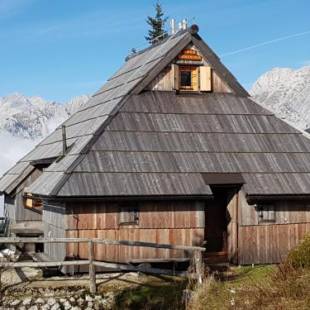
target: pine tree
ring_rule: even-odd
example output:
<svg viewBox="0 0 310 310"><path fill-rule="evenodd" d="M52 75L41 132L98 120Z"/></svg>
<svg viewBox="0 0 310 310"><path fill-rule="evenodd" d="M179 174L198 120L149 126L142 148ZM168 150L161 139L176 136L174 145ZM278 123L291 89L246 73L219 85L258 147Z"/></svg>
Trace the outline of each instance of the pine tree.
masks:
<svg viewBox="0 0 310 310"><path fill-rule="evenodd" d="M147 23L151 28L148 32L148 36L144 37L151 45L166 38L168 34L165 30L164 28L166 22L168 18L164 17L164 13L161 5L158 1L155 5L155 12L156 12L154 17L148 16L146 21Z"/></svg>

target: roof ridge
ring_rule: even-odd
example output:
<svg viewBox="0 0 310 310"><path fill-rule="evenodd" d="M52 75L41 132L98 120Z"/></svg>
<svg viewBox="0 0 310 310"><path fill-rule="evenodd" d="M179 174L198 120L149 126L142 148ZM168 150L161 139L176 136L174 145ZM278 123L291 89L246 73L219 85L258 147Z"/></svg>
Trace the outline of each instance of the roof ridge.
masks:
<svg viewBox="0 0 310 310"><path fill-rule="evenodd" d="M125 60L127 63L127 61L132 59L139 55L140 55L160 45L165 43L167 41L172 38L174 38L185 33L186 32L188 32L188 29L184 29L186 30L181 30L177 32L174 34L169 35L162 40L155 43L150 46L147 47L138 51L127 56L126 56Z"/></svg>

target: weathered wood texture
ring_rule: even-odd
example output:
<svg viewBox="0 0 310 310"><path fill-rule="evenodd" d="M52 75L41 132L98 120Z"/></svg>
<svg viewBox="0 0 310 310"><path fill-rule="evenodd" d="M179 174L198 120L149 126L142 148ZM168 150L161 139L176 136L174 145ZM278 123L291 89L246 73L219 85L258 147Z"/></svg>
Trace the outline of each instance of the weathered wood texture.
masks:
<svg viewBox="0 0 310 310"><path fill-rule="evenodd" d="M238 192L231 197L231 198L227 206L228 225L227 226L227 246L228 258L230 262L237 263L238 259Z"/></svg>
<svg viewBox="0 0 310 310"><path fill-rule="evenodd" d="M310 223L306 223L302 224L284 224L268 225L246 226L239 226L239 264L252 264L279 263L284 260L290 249L294 248L302 239L307 233L310 233Z"/></svg>
<svg viewBox="0 0 310 310"><path fill-rule="evenodd" d="M239 215L238 248L238 260L240 264L250 264L279 263L285 258L289 251L297 245L307 233L310 233L310 202L292 201L277 201L273 202L275 209L275 223L258 223L258 214L253 205L249 205L246 200L243 192L239 192Z"/></svg>
<svg viewBox="0 0 310 310"><path fill-rule="evenodd" d="M282 224L305 223L310 223L310 201L295 201L291 200L285 201L278 200L273 202L269 202L275 207L276 214L275 215L276 222L273 224ZM254 205L249 205L246 200L244 192L239 192L239 210L240 208L239 217L239 221L241 226L254 225L259 225L258 221L259 219L257 211L255 209ZM273 223L268 224L272 225Z"/></svg>
<svg viewBox="0 0 310 310"><path fill-rule="evenodd" d="M204 239L204 204L200 202L149 202L139 203L139 225L119 225L119 206L114 203L94 203L86 205L80 204L67 204L67 226L66 237L83 238L98 238L116 240L122 240L139 241L169 244L192 245L196 246L201 245ZM126 262L135 259L156 259L161 258L165 259L189 257L189 253L185 251L135 247L120 245L101 245L97 244L95 247L95 260ZM69 244L67 247L67 256L84 258L88 257L88 250L86 244Z"/></svg>
<svg viewBox="0 0 310 310"><path fill-rule="evenodd" d="M43 214L42 218L43 222L44 233L44 237L49 238L62 238L66 237L66 211L64 206L54 203L44 204ZM65 244L61 243L46 243L44 246L44 252L51 258L59 260L63 260L66 256L66 248Z"/></svg>
<svg viewBox="0 0 310 310"><path fill-rule="evenodd" d="M179 87L176 87L175 82L177 80L171 66L169 66L163 70L150 84L147 88L149 90L167 91L171 91L176 89ZM232 93L232 91L227 85L218 75L216 71L212 71L211 80L212 91L216 93Z"/></svg>
<svg viewBox="0 0 310 310"><path fill-rule="evenodd" d="M15 193L11 196L5 194L5 200L4 205L5 213L9 218L12 223L16 222L25 221L39 221L42 219L42 215L34 211L24 207L24 191L23 193L24 188L28 186L38 178L42 173L39 169L35 169L16 189Z"/></svg>

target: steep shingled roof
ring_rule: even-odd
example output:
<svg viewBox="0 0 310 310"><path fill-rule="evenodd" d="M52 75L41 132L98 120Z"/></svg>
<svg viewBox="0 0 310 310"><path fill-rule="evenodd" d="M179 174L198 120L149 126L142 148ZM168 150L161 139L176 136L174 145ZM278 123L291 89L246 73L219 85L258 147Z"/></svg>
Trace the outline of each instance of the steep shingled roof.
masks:
<svg viewBox="0 0 310 310"><path fill-rule="evenodd" d="M212 194L209 186L205 181L203 174L221 173L226 174L241 173L245 182L244 189L248 195L256 196L273 195L310 195L310 141L297 130L280 120L250 99L247 93L199 36L183 31L154 47L148 49L129 59L125 64L91 99L88 105L65 122L68 129L69 142L72 146L65 157L54 162L27 190L37 195L59 197L155 196L162 195L175 196L200 195L207 196ZM175 92L151 91L141 92L190 42L195 45L220 77L233 90L235 94L176 94ZM61 147L61 132L60 128L24 158L18 165L24 165L34 160L60 155ZM18 168L14 175L20 173ZM54 151L56 145L59 149Z"/></svg>
<svg viewBox="0 0 310 310"><path fill-rule="evenodd" d="M184 48L191 40L191 36L186 30L168 38L164 42L144 51L136 56L129 59L88 102L85 108L74 114L65 122L67 134L67 143L69 148L72 148L69 154L78 156L92 139L107 119L114 113L116 108L134 88L138 84L147 76L150 71L157 67L159 63L163 60L172 49L179 48ZM11 193L17 185L21 183L25 177L29 174L32 169L31 162L49 158L56 158L61 155L62 149L62 142L61 125L56 130L35 147L35 148L22 159L0 179L0 192Z"/></svg>

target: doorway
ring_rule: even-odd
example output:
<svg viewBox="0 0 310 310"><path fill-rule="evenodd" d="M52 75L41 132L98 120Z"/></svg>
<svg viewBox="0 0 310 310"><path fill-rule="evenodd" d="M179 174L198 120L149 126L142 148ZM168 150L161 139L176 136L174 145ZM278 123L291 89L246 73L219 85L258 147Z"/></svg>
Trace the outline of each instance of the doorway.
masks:
<svg viewBox="0 0 310 310"><path fill-rule="evenodd" d="M232 186L213 185L215 186L210 186L214 197L212 200L207 202L205 213L205 230L206 252L206 256L210 261L219 262L228 262L228 227L231 221L230 214L227 208L232 198L236 192L236 187Z"/></svg>

